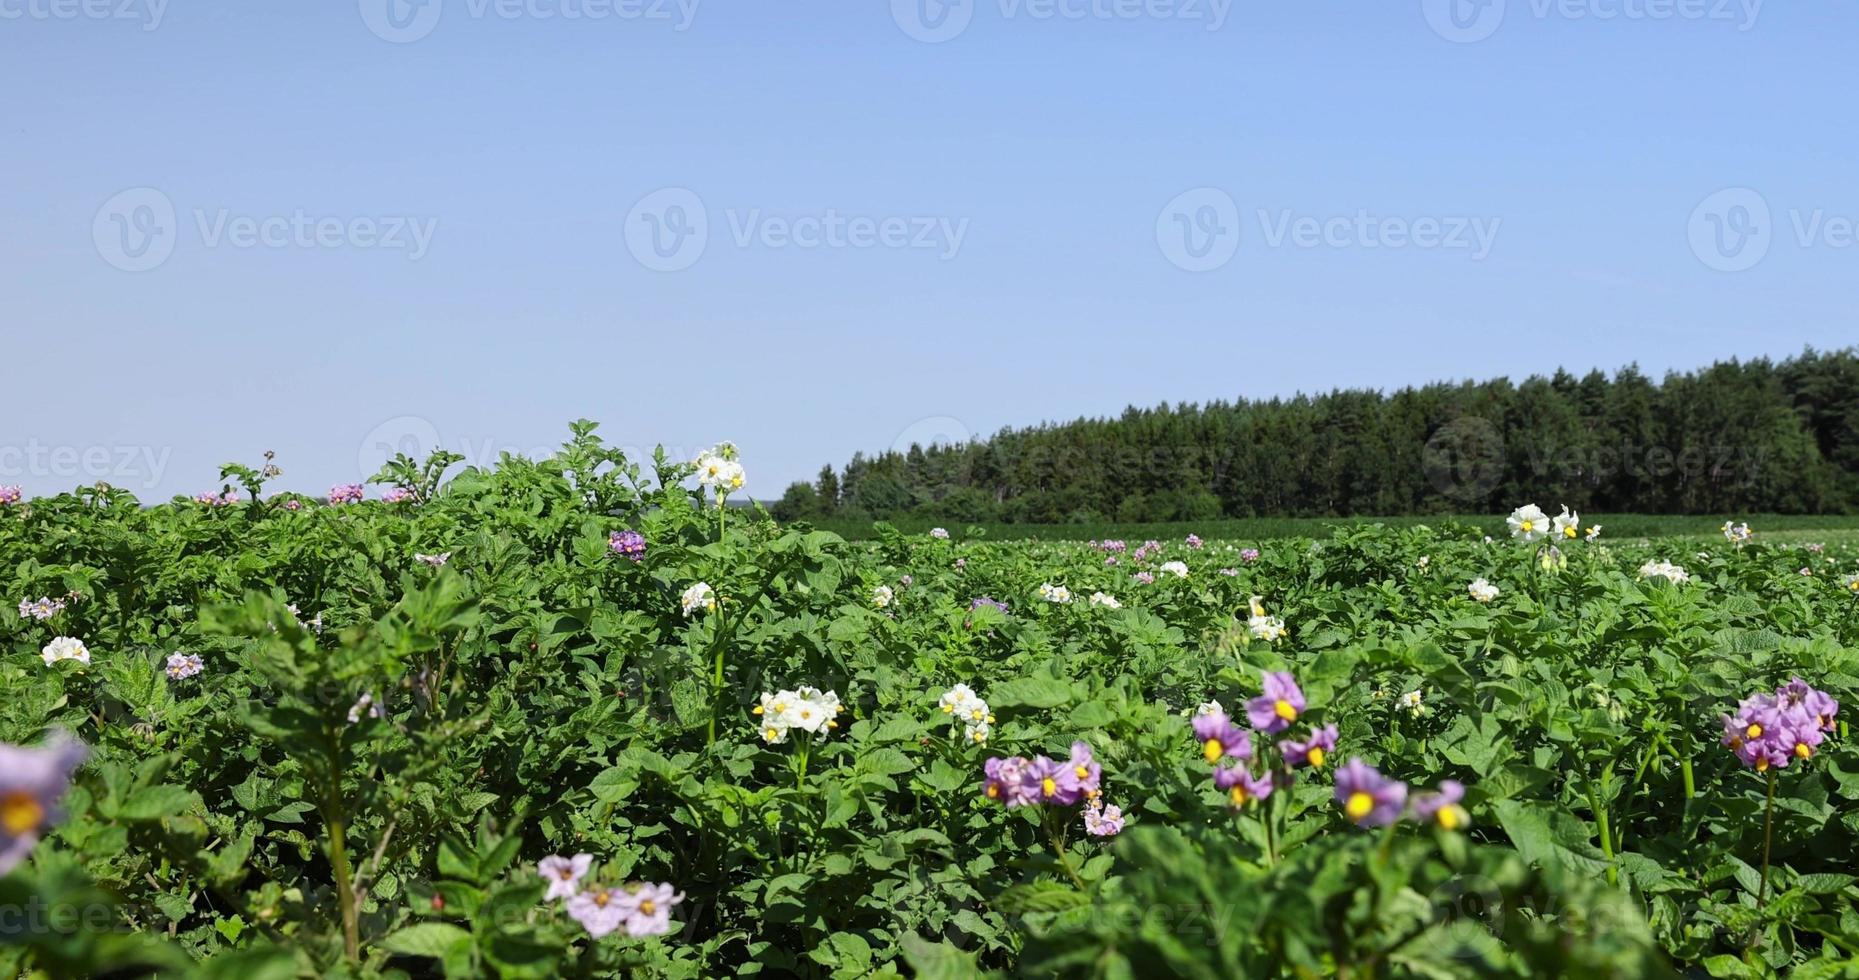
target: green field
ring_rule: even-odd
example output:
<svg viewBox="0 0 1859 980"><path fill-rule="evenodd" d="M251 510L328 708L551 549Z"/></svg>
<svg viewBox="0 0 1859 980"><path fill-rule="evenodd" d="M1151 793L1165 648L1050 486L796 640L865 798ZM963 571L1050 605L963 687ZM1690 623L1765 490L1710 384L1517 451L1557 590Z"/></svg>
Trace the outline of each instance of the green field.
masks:
<svg viewBox="0 0 1859 980"><path fill-rule="evenodd" d="M1505 515L1434 515L1426 516L1305 518L1250 518L1195 522L1062 524L1002 524L962 525L955 522L939 522L949 530L992 540L1079 541L1121 539L1133 544L1150 539L1174 542L1192 533L1208 540L1251 542L1297 537L1326 537L1338 526L1380 524L1392 527L1468 525L1494 536L1505 534ZM1724 516L1584 514L1584 524L1602 523L1606 539L1615 540L1660 537L1718 537ZM1749 522L1766 538L1781 541L1847 541L1859 538L1859 515L1738 515L1736 520ZM876 522L827 519L814 521L812 525L855 541L877 537ZM940 524L934 520L901 518L884 522L908 534L923 533Z"/></svg>

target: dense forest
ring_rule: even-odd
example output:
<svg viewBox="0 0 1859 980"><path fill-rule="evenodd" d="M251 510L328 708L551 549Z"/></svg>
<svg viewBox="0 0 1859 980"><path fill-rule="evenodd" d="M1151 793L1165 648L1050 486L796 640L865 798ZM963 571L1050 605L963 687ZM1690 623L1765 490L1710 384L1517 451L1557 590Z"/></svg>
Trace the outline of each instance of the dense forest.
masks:
<svg viewBox="0 0 1859 980"><path fill-rule="evenodd" d="M903 515L1012 523L1202 520L1224 517L1385 515L1494 512L1526 501L1612 513L1852 513L1859 510L1859 347L1773 360L1733 361L1653 380L1631 365L1609 376L1603 372L1430 385L1393 391L1339 390L1322 395L1125 409L1121 416L1004 430L988 439L852 458L839 472L825 466L814 483L795 483L773 508L778 518L889 518Z"/></svg>

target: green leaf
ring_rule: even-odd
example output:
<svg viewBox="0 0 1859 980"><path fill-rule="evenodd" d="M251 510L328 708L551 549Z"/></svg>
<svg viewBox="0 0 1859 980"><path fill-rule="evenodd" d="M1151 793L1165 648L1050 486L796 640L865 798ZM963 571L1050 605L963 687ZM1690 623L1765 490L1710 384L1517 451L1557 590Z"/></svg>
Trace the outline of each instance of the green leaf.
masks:
<svg viewBox="0 0 1859 980"><path fill-rule="evenodd" d="M468 931L453 924L437 922L425 922L406 927L381 940L380 945L392 953L437 959L442 958L451 947L460 942L469 942L471 937Z"/></svg>

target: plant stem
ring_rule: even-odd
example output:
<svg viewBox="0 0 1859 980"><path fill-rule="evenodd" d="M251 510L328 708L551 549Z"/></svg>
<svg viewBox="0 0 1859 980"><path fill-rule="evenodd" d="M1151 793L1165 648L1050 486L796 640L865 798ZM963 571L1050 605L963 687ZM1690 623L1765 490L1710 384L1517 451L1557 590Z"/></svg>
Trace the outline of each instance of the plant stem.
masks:
<svg viewBox="0 0 1859 980"><path fill-rule="evenodd" d="M1610 885L1618 885L1618 876L1615 853L1611 833L1609 812L1601 805L1592 780L1590 778L1587 793L1590 805L1595 818L1601 845L1607 864L1606 876Z"/></svg>
<svg viewBox="0 0 1859 980"><path fill-rule="evenodd" d="M1680 759L1680 766L1683 783L1684 799L1689 801L1695 798L1696 793L1692 762L1688 755Z"/></svg>
<svg viewBox="0 0 1859 980"><path fill-rule="evenodd" d="M1767 785L1764 830L1764 842L1763 859L1757 906L1760 910L1765 902L1770 868L1770 859L1772 844L1773 812L1775 794L1776 774L1772 768L1767 774Z"/></svg>
<svg viewBox="0 0 1859 980"><path fill-rule="evenodd" d="M1044 821L1049 838L1062 869L1080 891L1088 891L1088 887L1073 867L1063 843L1062 834L1053 828L1049 813L1045 815Z"/></svg>

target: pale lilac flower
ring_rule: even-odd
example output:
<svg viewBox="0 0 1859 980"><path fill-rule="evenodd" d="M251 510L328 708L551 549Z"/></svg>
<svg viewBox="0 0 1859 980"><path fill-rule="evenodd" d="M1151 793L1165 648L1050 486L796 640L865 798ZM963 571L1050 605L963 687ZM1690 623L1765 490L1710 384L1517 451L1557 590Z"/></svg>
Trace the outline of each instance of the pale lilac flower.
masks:
<svg viewBox="0 0 1859 980"><path fill-rule="evenodd" d="M347 715L347 719L350 724L358 724L364 716L377 719L383 717L382 705L376 703L371 693L363 693L356 703L351 707Z"/></svg>
<svg viewBox="0 0 1859 980"><path fill-rule="evenodd" d="M1335 799L1342 806L1347 817L1359 826L1386 826L1399 820L1408 792L1407 784L1386 777L1357 758L1351 758L1347 764L1337 771L1335 779Z"/></svg>
<svg viewBox="0 0 1859 980"><path fill-rule="evenodd" d="M934 527L929 532L930 537L941 540L946 540L950 538L950 534L945 528L939 527Z"/></svg>
<svg viewBox="0 0 1859 980"><path fill-rule="evenodd" d="M0 876L6 875L25 859L45 830L64 817L58 805L69 785L71 776L87 755L87 748L63 734L56 734L44 746L35 748L0 743Z"/></svg>
<svg viewBox="0 0 1859 980"><path fill-rule="evenodd" d="M286 510L294 512L301 510L303 505L301 500L293 498L284 501L282 505Z"/></svg>
<svg viewBox="0 0 1859 980"><path fill-rule="evenodd" d="M1306 741L1286 740L1278 744L1286 763L1295 768L1303 766L1323 767L1327 753L1334 751L1339 731L1335 725L1328 725L1312 732Z"/></svg>
<svg viewBox="0 0 1859 980"><path fill-rule="evenodd" d="M1083 811L1083 823L1088 834L1100 837L1111 837L1117 835L1123 828L1125 820L1119 805L1105 805L1100 797L1093 797Z"/></svg>
<svg viewBox="0 0 1859 980"><path fill-rule="evenodd" d="M1260 556L1260 551L1255 548L1245 548L1239 553L1242 561L1249 563L1257 560Z"/></svg>
<svg viewBox="0 0 1859 980"><path fill-rule="evenodd" d="M1101 766L1095 760L1089 744L1081 740L1073 742L1069 759L1060 778L1068 792L1087 798L1094 797L1100 792Z"/></svg>
<svg viewBox="0 0 1859 980"><path fill-rule="evenodd" d="M1133 577L1136 582L1143 585L1150 585L1154 583L1156 577L1150 571L1138 571Z"/></svg>
<svg viewBox="0 0 1859 980"><path fill-rule="evenodd" d="M986 778L985 795L990 799L1001 803L1010 808L1038 802L1037 797L1031 793L1027 775L1031 762L1023 757L997 758L984 761L984 771Z"/></svg>
<svg viewBox="0 0 1859 980"><path fill-rule="evenodd" d="M1219 570L1219 574L1229 577L1233 577L1238 575L1238 568L1227 567Z"/></svg>
<svg viewBox="0 0 1859 980"><path fill-rule="evenodd" d="M386 490L382 496L382 502L389 504L397 504L409 501L414 498L414 493L409 487L395 486Z"/></svg>
<svg viewBox="0 0 1859 980"><path fill-rule="evenodd" d="M364 496L364 488L359 484L339 484L331 487L327 493L328 502L333 505L351 504L361 502Z"/></svg>
<svg viewBox="0 0 1859 980"><path fill-rule="evenodd" d="M553 855L540 859L536 870L548 883L548 890L544 897L545 901L559 899L572 899L579 891L579 883L589 870L593 859L591 854L581 853L571 858Z"/></svg>
<svg viewBox="0 0 1859 980"><path fill-rule="evenodd" d="M178 681L191 678L201 673L204 668L203 658L198 655L176 652L167 657L165 671L170 680Z"/></svg>
<svg viewBox="0 0 1859 980"><path fill-rule="evenodd" d="M568 914L583 926L592 938L598 939L620 928L636 910L629 898L621 889L594 886L569 898L566 905Z"/></svg>
<svg viewBox="0 0 1859 980"><path fill-rule="evenodd" d="M1198 550L1202 548L1204 543L1202 539L1195 534L1191 533L1185 539L1186 546L1192 549Z"/></svg>
<svg viewBox="0 0 1859 980"><path fill-rule="evenodd" d="M29 618L40 621L48 620L64 610L66 604L61 600L57 600L44 597L34 601L21 600L18 609L21 618Z"/></svg>
<svg viewBox="0 0 1859 980"><path fill-rule="evenodd" d="M1197 741L1201 747L1204 759L1209 763L1215 763L1225 756L1247 761L1252 755L1251 739L1248 733L1234 725L1224 711L1215 705L1213 711L1198 711L1191 723Z"/></svg>
<svg viewBox="0 0 1859 980"><path fill-rule="evenodd" d="M669 932L669 911L684 900L684 896L667 883L632 883L626 886L628 913L624 921L629 935L635 937L663 935Z"/></svg>
<svg viewBox="0 0 1859 980"><path fill-rule="evenodd" d="M8 486L0 486L0 506L8 506L20 503L23 498L23 488L13 484Z"/></svg>

